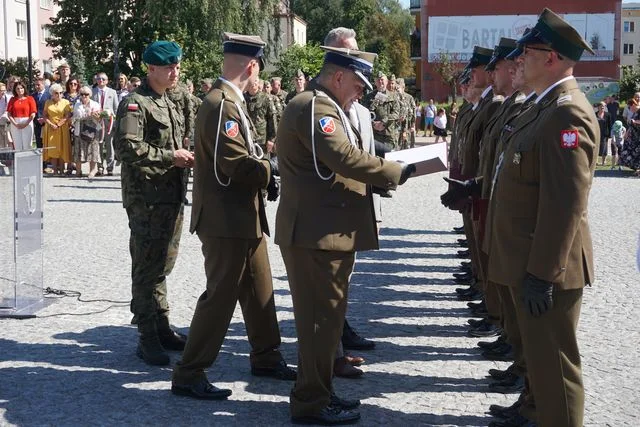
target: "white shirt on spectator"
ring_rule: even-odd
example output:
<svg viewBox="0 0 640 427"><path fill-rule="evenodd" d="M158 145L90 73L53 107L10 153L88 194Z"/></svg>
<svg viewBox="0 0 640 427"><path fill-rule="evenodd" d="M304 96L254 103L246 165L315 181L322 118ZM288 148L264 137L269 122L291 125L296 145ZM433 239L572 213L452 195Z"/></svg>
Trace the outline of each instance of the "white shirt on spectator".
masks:
<svg viewBox="0 0 640 427"><path fill-rule="evenodd" d="M443 115L436 116L434 120L434 125L440 129L446 129L447 123L447 121L446 114L441 114Z"/></svg>

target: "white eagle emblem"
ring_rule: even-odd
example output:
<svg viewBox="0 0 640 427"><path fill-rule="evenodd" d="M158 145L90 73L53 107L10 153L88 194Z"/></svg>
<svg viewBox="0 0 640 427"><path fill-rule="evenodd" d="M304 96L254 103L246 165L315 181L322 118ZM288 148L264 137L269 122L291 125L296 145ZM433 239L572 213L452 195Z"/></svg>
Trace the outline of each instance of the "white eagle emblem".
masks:
<svg viewBox="0 0 640 427"><path fill-rule="evenodd" d="M562 148L566 148L571 149L577 148L578 144L578 130L562 130L561 133L561 144Z"/></svg>

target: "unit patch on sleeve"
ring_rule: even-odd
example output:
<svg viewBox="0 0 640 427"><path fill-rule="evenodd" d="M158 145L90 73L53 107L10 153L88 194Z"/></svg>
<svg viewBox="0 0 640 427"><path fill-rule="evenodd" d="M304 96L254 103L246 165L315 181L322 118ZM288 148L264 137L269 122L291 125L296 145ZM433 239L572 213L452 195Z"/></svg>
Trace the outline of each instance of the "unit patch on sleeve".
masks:
<svg viewBox="0 0 640 427"><path fill-rule="evenodd" d="M334 119L330 117L326 116L319 120L319 123L321 131L327 134L332 134L334 133L336 129L336 125Z"/></svg>
<svg viewBox="0 0 640 427"><path fill-rule="evenodd" d="M230 121L225 122L225 132L227 136L231 138L235 138L238 135L239 131L239 127L237 122L232 120L228 120Z"/></svg>

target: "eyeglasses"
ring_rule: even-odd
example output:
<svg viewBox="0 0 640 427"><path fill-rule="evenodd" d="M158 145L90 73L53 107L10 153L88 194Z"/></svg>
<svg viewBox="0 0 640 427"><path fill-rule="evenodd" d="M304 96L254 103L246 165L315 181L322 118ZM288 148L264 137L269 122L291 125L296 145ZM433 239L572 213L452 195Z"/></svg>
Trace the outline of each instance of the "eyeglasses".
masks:
<svg viewBox="0 0 640 427"><path fill-rule="evenodd" d="M84 96L82 97L86 96L90 96L90 94L86 93L81 93L80 96Z"/></svg>
<svg viewBox="0 0 640 427"><path fill-rule="evenodd" d="M98 77L97 80L104 81L108 80L108 78L104 77Z"/></svg>
<svg viewBox="0 0 640 427"><path fill-rule="evenodd" d="M72 86L76 86L79 84L76 82L70 82L69 85Z"/></svg>

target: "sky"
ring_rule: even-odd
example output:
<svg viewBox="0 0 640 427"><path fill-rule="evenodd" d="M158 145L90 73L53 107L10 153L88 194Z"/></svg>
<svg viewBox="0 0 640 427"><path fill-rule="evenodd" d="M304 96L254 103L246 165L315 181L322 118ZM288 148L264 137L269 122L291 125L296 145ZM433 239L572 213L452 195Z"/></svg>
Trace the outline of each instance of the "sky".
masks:
<svg viewBox="0 0 640 427"><path fill-rule="evenodd" d="M409 6L409 0L399 0L401 5L406 8L410 7ZM622 3L630 3L634 1L639 1L637 0L622 0Z"/></svg>

